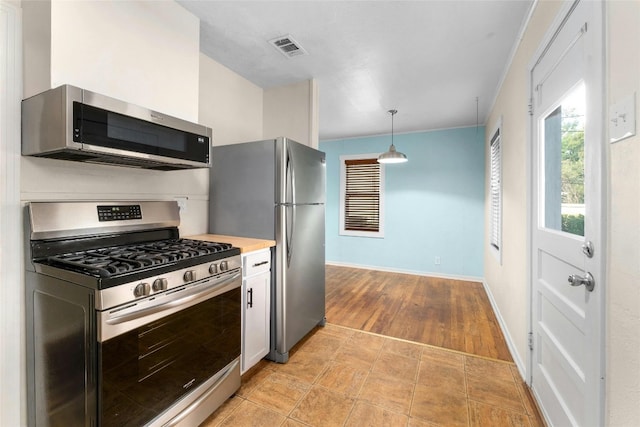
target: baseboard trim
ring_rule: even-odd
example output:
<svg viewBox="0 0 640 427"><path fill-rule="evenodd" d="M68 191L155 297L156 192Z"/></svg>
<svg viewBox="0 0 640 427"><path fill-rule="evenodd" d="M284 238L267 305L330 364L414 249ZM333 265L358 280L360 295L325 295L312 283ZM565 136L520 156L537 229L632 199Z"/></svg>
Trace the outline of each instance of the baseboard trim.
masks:
<svg viewBox="0 0 640 427"><path fill-rule="evenodd" d="M375 266L328 261L324 264L335 266L379 271L395 273L408 274L429 277L448 279L483 283L483 277L472 276L453 275L442 273L426 272L420 271L399 269Z"/></svg>
<svg viewBox="0 0 640 427"><path fill-rule="evenodd" d="M522 379L526 381L526 371L524 362L520 356L513 340L506 326L506 324L497 305L490 288L484 279L482 283L495 315L507 344L508 348Z"/></svg>

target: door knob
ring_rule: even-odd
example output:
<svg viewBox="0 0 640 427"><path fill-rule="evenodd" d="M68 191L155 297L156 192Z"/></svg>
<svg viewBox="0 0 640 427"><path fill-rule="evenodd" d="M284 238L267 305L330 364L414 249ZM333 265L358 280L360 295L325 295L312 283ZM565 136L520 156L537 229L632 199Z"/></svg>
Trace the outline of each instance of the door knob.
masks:
<svg viewBox="0 0 640 427"><path fill-rule="evenodd" d="M584 285L589 292L592 292L595 286L595 281L593 277L590 272L587 272L585 277L573 274L568 277L568 280L571 286L579 286Z"/></svg>

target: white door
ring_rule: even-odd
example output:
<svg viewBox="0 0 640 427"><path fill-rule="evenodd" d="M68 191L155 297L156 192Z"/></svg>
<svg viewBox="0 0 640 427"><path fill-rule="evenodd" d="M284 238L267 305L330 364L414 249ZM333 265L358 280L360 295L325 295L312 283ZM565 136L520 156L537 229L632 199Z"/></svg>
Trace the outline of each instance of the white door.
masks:
<svg viewBox="0 0 640 427"><path fill-rule="evenodd" d="M603 87L602 2L585 0L576 2L565 8L531 68L532 138L531 284L532 288L531 309L532 323L531 386L545 416L551 426L595 426L603 424L604 374L604 320L603 298L604 278L603 199L601 194L604 168L603 103Z"/></svg>

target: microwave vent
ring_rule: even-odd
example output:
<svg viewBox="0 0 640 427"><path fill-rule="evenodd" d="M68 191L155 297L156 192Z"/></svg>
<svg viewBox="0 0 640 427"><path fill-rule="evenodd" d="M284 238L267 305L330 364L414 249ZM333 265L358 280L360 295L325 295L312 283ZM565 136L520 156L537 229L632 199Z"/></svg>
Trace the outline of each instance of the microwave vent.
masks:
<svg viewBox="0 0 640 427"><path fill-rule="evenodd" d="M286 35L268 41L273 45L278 51L288 58L308 54L301 46L297 41L295 41L291 35Z"/></svg>
<svg viewBox="0 0 640 427"><path fill-rule="evenodd" d="M129 158L103 154L94 154L89 152L75 151L64 151L50 152L34 155L37 157L49 158L59 160L78 161L88 163L130 167L163 171L189 169L189 166L177 164L167 164L151 160L136 158Z"/></svg>

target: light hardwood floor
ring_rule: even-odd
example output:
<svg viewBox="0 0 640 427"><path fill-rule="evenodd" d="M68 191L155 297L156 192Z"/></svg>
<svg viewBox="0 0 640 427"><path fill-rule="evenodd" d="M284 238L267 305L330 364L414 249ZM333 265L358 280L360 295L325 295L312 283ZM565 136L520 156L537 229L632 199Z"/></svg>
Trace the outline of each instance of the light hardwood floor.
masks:
<svg viewBox="0 0 640 427"><path fill-rule="evenodd" d="M432 338L437 342L463 344L477 353L499 343L499 331L483 290L474 284L437 281L425 286L423 278L328 266L327 271L327 326L316 328L291 350L288 364L279 364L264 360L243 375L241 389L204 422L201 427L233 426L238 427L278 426L411 427L457 426L464 427L545 427L515 364L502 354L503 360L418 342L408 338L395 338L364 330L378 328L384 332ZM349 319L359 327L335 325L341 319ZM384 328L392 322L409 322L402 328ZM474 337L485 333L491 334L490 340ZM473 337L462 339L460 335L469 331Z"/></svg>
<svg viewBox="0 0 640 427"><path fill-rule="evenodd" d="M481 283L343 267L326 266L326 316L329 323L407 340L446 348L500 360L513 361L485 291Z"/></svg>

